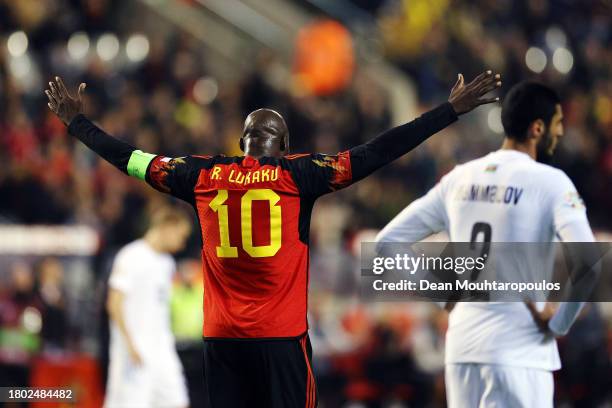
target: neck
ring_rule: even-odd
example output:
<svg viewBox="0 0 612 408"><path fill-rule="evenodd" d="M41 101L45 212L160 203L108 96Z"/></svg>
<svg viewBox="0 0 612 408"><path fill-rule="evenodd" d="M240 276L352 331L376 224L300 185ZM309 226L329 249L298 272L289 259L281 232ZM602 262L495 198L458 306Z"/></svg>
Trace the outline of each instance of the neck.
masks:
<svg viewBox="0 0 612 408"><path fill-rule="evenodd" d="M162 242L163 242L163 237L161 237L158 231L154 229L148 230L143 239L155 252L159 252L161 253L165 252Z"/></svg>
<svg viewBox="0 0 612 408"><path fill-rule="evenodd" d="M278 158L282 156L279 152L275 152L261 151L253 149L247 149L244 154L245 156L249 156L258 159L262 157L276 157Z"/></svg>
<svg viewBox="0 0 612 408"><path fill-rule="evenodd" d="M535 144L527 142L519 142L513 139L506 137L503 142L502 147L501 145L501 150L515 150L524 153L528 154L532 159L536 160L536 148Z"/></svg>

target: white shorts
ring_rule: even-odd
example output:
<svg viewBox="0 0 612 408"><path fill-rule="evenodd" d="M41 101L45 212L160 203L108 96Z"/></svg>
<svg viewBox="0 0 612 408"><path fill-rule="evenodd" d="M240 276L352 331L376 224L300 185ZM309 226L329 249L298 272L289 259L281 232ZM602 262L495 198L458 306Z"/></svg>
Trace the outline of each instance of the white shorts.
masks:
<svg viewBox="0 0 612 408"><path fill-rule="evenodd" d="M111 358L109 369L109 373L104 408L151 408L155 407L164 408L183 408L189 406L188 393L181 363L175 351L171 353L161 353L155 357L154 361L145 362L142 366L136 366L127 358Z"/></svg>
<svg viewBox="0 0 612 408"><path fill-rule="evenodd" d="M553 400L554 386L552 372L546 370L498 365L467 363L460 363L456 364L445 364L445 377L448 408L505 408L553 408Z"/></svg>

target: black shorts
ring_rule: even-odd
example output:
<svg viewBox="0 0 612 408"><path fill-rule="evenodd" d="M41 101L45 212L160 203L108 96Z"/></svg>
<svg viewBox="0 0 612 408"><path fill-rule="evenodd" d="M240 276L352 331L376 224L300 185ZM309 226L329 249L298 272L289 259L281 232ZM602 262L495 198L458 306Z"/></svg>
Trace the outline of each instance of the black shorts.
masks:
<svg viewBox="0 0 612 408"><path fill-rule="evenodd" d="M312 350L308 335L295 339L245 340L205 339L203 356L204 376L207 408L251 408L255 407L276 408L313 408L317 406L317 395L311 360Z"/></svg>

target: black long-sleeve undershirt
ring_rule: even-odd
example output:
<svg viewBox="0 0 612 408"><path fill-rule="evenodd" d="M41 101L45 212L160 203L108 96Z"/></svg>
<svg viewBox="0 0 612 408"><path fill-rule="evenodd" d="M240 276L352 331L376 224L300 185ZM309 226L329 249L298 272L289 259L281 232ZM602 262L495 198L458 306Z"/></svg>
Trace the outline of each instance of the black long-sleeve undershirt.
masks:
<svg viewBox="0 0 612 408"><path fill-rule="evenodd" d="M127 174L127 166L132 153L137 149L127 143L109 135L99 128L84 116L80 114L73 119L68 127L68 132L85 144L85 145L121 171Z"/></svg>
<svg viewBox="0 0 612 408"><path fill-rule="evenodd" d="M451 104L447 102L428 112L408 123L392 128L366 143L350 149L351 165L353 182L360 180L378 169L407 153L434 134L455 122L458 118Z"/></svg>

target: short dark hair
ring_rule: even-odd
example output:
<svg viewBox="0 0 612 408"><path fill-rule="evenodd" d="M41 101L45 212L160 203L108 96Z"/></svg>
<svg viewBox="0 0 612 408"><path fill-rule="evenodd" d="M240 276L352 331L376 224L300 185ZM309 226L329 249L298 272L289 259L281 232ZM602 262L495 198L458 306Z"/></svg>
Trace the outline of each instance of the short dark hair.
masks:
<svg viewBox="0 0 612 408"><path fill-rule="evenodd" d="M536 120L542 119L548 126L556 110L556 105L560 103L560 98L554 90L542 84L536 82L526 81L518 84L512 87L504 99L502 107L502 121L503 127L507 136L518 141L525 141L527 138L527 131L530 124Z"/></svg>

